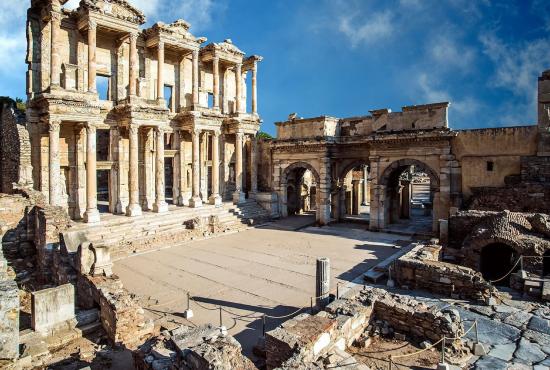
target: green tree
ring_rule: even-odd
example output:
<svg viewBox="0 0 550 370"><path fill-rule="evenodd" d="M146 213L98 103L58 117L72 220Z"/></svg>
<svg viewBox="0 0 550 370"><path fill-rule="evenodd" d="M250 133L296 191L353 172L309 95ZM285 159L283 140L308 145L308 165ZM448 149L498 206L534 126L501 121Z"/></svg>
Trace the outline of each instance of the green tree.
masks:
<svg viewBox="0 0 550 370"><path fill-rule="evenodd" d="M261 131L260 131L257 133L257 137L261 139L265 139L270 140L274 138L269 134L265 132Z"/></svg>

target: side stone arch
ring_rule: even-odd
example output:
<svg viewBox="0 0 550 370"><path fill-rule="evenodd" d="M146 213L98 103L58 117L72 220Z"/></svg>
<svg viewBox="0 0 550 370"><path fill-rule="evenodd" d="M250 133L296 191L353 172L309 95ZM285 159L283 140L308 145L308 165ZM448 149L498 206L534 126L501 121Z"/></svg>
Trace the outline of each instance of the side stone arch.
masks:
<svg viewBox="0 0 550 370"><path fill-rule="evenodd" d="M320 177L318 171L310 163L302 161L298 161L293 163L289 165L283 170L281 178L280 177L281 186L287 184L288 177L289 173L297 169L304 168L311 171L315 178L318 184L320 180Z"/></svg>
<svg viewBox="0 0 550 370"><path fill-rule="evenodd" d="M437 172L433 170L430 166L420 160L407 158L394 161L390 166L386 167L386 168L378 180L378 185L382 185L387 186L391 175L394 171L402 167L414 166L418 168L427 173L430 178L431 184L429 185L433 188L439 188L440 178Z"/></svg>
<svg viewBox="0 0 550 370"><path fill-rule="evenodd" d="M368 166L370 171L370 161L367 159L355 158L353 159L342 160L342 164L336 173L336 194L334 202L335 209L334 213L334 217L338 220L342 219L345 215L347 206L346 205L346 191L348 191L345 186L345 179L348 173L353 169L360 166ZM363 194L362 199L357 200L360 204L365 205L370 202L370 188L368 185L366 177L363 182L358 186L362 186L361 193Z"/></svg>
<svg viewBox="0 0 550 370"><path fill-rule="evenodd" d="M279 202L279 207L282 217L288 217L289 213L288 208L288 178L291 173L296 170L300 169L309 170L312 174L318 186L320 185L320 176L318 170L310 163L303 161L297 161L293 162L282 169L279 181L279 188L278 192ZM319 203L319 199L316 199L316 203Z"/></svg>

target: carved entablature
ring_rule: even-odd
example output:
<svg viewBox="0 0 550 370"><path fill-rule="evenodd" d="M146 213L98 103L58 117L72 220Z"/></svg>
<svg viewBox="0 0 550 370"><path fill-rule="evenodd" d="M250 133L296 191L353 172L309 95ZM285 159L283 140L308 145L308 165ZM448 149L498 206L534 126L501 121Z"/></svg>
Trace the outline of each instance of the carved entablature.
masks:
<svg viewBox="0 0 550 370"><path fill-rule="evenodd" d="M243 71L245 71L253 69L257 63L262 61L263 59L263 57L258 55L252 55L244 60L243 63Z"/></svg>
<svg viewBox="0 0 550 370"><path fill-rule="evenodd" d="M200 49L200 45L206 41L206 37L196 37L191 33L189 32L190 24L185 21L180 19L170 24L166 24L162 22L158 22L144 32L147 38L146 47L153 47L158 46L159 42L163 42L167 46L176 49L181 49L191 51Z"/></svg>
<svg viewBox="0 0 550 370"><path fill-rule="evenodd" d="M140 11L131 5L125 0L81 0L79 8L77 9L78 19L78 28L82 30L87 29L90 22L95 22L99 27L115 31L127 33L134 33L139 31L139 26L146 22L145 15Z"/></svg>
<svg viewBox="0 0 550 370"><path fill-rule="evenodd" d="M146 125L163 126L169 119L169 112L167 108L156 106L152 106L121 104L116 106L113 110L121 122L125 122L128 124L134 123L140 125Z"/></svg>
<svg viewBox="0 0 550 370"><path fill-rule="evenodd" d="M188 112L184 114L178 115L178 121L180 128L190 131L197 129L204 131L208 131L221 132L223 121L223 117L206 117L201 114L197 112Z"/></svg>
<svg viewBox="0 0 550 370"><path fill-rule="evenodd" d="M229 63L236 64L243 63L243 58L245 53L239 49L234 45L230 39L226 39L223 43L211 43L204 47L201 51L201 59L205 62L211 61L214 57L218 57L222 61Z"/></svg>
<svg viewBox="0 0 550 370"><path fill-rule="evenodd" d="M248 120L242 120L231 118L225 120L224 125L225 133L229 134L233 134L239 132L246 134L250 134L255 135L259 131L260 125L260 121Z"/></svg>

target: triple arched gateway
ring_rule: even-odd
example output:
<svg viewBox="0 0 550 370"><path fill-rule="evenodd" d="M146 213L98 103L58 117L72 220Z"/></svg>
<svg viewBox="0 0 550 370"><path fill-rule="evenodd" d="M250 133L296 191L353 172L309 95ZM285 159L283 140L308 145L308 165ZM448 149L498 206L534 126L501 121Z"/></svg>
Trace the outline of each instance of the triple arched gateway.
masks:
<svg viewBox="0 0 550 370"><path fill-rule="evenodd" d="M278 124L278 139L271 142L272 162L271 170L273 189L278 195L279 208L283 217L296 212L296 203L303 202L314 188L317 223L327 224L349 216L357 216L366 220L371 230L381 230L420 214L428 221L428 231L438 232L440 223L447 219L452 208L457 206L461 198L461 166L452 152L452 140L457 134L446 127L446 114L442 115L441 110L446 111L446 104L417 107L413 113L408 111L398 114L403 131L400 135L388 129L395 114L388 113L383 117L360 117L353 121L339 120L329 117L294 120ZM372 118L383 119L388 123L375 132ZM410 117L417 123L408 127L404 118ZM309 136L322 131L324 136ZM424 117L423 125L418 124Z"/></svg>

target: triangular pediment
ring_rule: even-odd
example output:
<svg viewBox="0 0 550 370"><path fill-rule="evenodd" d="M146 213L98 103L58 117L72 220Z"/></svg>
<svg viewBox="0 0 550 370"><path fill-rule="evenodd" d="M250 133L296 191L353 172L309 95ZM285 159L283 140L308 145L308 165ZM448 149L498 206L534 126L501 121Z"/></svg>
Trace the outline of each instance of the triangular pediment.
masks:
<svg viewBox="0 0 550 370"><path fill-rule="evenodd" d="M144 24L146 20L144 13L130 4L127 0L81 0L80 6L88 9L97 12L134 23L139 24Z"/></svg>

